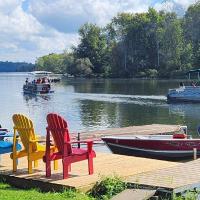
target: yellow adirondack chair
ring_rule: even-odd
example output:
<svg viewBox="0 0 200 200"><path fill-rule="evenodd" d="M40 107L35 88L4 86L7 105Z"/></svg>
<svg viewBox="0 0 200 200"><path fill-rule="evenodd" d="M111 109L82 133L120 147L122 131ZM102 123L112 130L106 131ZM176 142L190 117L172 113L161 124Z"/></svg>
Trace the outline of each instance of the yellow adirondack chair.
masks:
<svg viewBox="0 0 200 200"><path fill-rule="evenodd" d="M46 146L38 143L38 138L35 133L34 128L32 121L25 116L21 114L14 114L12 118L14 123L14 128L13 147L13 152L10 156L13 160L13 172L17 172L17 159L23 157L27 156L28 164L28 174L32 173L32 162L34 162L34 167L38 167L38 160L43 158L44 154L45 156ZM21 151L17 151L16 146L18 142L17 131L19 136L19 137L23 146L23 148ZM57 169L57 162L58 161L54 162L54 169ZM54 151L55 147L51 145L51 151Z"/></svg>

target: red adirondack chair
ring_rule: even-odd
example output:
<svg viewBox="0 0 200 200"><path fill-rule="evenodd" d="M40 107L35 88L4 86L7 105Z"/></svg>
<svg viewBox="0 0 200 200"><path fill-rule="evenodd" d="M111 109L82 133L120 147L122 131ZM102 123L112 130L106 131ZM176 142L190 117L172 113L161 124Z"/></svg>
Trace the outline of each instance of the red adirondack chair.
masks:
<svg viewBox="0 0 200 200"><path fill-rule="evenodd" d="M47 121L48 125L46 129L47 130L46 141L46 153L43 160L46 162L46 176L49 177L51 176L51 161L55 160L62 159L63 169L63 179L68 178L68 173L71 169L71 163L72 163L88 159L88 166L89 174L93 174L93 158L97 156L96 155L92 148L93 144L93 141L76 141L74 142L70 141L70 137L67 122L60 116L54 113L51 113L47 115ZM50 150L50 135L52 135L54 143L54 144L57 148L58 151L56 152L51 153ZM87 149L78 148L72 147L73 146L71 145L76 143L86 143L87 145Z"/></svg>

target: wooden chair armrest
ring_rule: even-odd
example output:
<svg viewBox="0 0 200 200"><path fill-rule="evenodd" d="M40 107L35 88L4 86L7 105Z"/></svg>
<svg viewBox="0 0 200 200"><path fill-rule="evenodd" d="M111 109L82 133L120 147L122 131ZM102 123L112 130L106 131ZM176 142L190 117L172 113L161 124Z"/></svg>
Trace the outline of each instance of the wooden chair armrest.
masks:
<svg viewBox="0 0 200 200"><path fill-rule="evenodd" d="M93 141L91 140L83 140L81 141L75 141L65 142L68 144L77 144L84 143L88 144L89 143L93 143Z"/></svg>
<svg viewBox="0 0 200 200"><path fill-rule="evenodd" d="M44 140L40 140L36 139L34 140L30 140L29 143L42 142L44 142Z"/></svg>
<svg viewBox="0 0 200 200"><path fill-rule="evenodd" d="M92 140L89 140L85 141L76 141L66 142L65 145L68 144L82 144L80 143L85 144L87 145L87 149L89 153L92 152L93 146L93 141ZM80 146L77 147L80 148Z"/></svg>
<svg viewBox="0 0 200 200"><path fill-rule="evenodd" d="M35 136L36 139L39 139L41 136L37 134Z"/></svg>

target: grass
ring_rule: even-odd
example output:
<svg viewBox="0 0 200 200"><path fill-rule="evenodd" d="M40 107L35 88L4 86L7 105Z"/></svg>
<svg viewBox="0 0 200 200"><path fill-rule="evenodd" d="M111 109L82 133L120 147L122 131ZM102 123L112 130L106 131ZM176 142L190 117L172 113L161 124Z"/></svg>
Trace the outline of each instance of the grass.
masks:
<svg viewBox="0 0 200 200"><path fill-rule="evenodd" d="M73 190L68 190L61 192L41 192L37 189L30 189L28 190L16 188L11 186L3 181L0 180L0 200L33 200L39 200L37 199L46 200L50 200L54 199L59 200L106 200L110 199L115 195L119 193L127 188L127 184L123 182L123 181L120 177L114 176L112 177L107 177L103 178L98 182L95 185L91 190L91 191L86 194ZM182 196L174 196L173 200L197 200L197 197L199 193L199 191L188 191ZM160 199L165 200L170 200L164 198L160 197Z"/></svg>
<svg viewBox="0 0 200 200"><path fill-rule="evenodd" d="M5 183L0 183L0 199L5 200L40 200L38 199L45 200L50 200L54 199L59 200L93 200L94 198L88 196L88 195L78 192L70 190L65 191L61 193L62 192L53 192L43 193L35 189L28 190L24 190L16 188L13 187Z"/></svg>
<svg viewBox="0 0 200 200"><path fill-rule="evenodd" d="M91 191L86 194L73 190L68 190L61 192L49 192L45 193L41 192L37 189L28 189L30 190L21 189L13 187L1 180L0 181L0 199L7 200L39 200L37 199L46 200L53 200L51 199L61 200L106 200L111 198L118 193L122 191L126 188L126 184L122 181L122 179L116 176L112 177L106 177L101 179L101 181L97 182L95 186L93 187Z"/></svg>

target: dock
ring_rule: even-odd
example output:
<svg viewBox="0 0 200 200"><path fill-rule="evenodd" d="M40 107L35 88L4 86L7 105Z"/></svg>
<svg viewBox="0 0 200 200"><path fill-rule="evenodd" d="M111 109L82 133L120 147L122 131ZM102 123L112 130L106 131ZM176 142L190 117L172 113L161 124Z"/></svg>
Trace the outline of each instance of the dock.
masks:
<svg viewBox="0 0 200 200"><path fill-rule="evenodd" d="M146 172L129 177L126 181L131 184L136 185L140 186L139 187L155 189L160 191L161 192L166 192L174 194L179 193L181 193L187 190L191 190L195 188L200 190L200 159L196 159L198 160L190 161L185 163L181 163L175 166L163 169L152 170L151 172Z"/></svg>
<svg viewBox="0 0 200 200"><path fill-rule="evenodd" d="M73 188L83 192L89 191L94 185L104 177L119 176L133 188L140 189L143 190L137 190L127 191L118 196L120 198L130 192L137 193L137 195L142 196L150 195L151 191L156 191L156 194L163 193L170 195L184 192L188 190L196 189L200 189L200 159L187 162L174 162L129 156L119 155L107 153L97 153L97 156L94 160L94 175L88 175L87 166L87 160L72 164L72 170L68 179L62 179L62 168L61 161L59 161L59 169L55 171L52 171L52 175L50 178L46 178L45 173L45 165L41 160L39 163L39 167L33 171L33 174L28 174L27 165L27 159L23 158L19 159L18 166L18 171L15 173L12 172L12 161L9 157L9 154L2 155L0 167L0 178L2 178L12 185L21 188L30 188L37 187L44 191L61 191L68 188Z"/></svg>
<svg viewBox="0 0 200 200"><path fill-rule="evenodd" d="M181 125L174 125L156 124L153 124L149 125L135 126L116 128L110 128L105 130L101 130L84 132L80 132L80 136L81 140L87 139L100 140L100 139L102 136L115 135L151 135L168 134L180 131L181 129ZM76 137L77 135L77 133L73 133L72 135Z"/></svg>
<svg viewBox="0 0 200 200"><path fill-rule="evenodd" d="M72 170L68 179L62 180L62 164L60 159L59 162L59 169L55 171L52 171L52 175L50 178L46 178L45 173L45 165L40 159L38 168L33 170L33 174L28 174L27 163L27 158L20 158L18 162L18 171L15 173L12 172L12 161L9 156L9 154L2 154L0 162L0 178L4 179L9 183L17 187L38 187L43 191L59 191L68 188L73 188L85 192L91 189L96 183L102 179L102 177L119 176L133 188L138 190L128 190L116 197L120 199L130 193L136 194L142 198L152 194L155 190L157 195L159 193L165 193L171 195L195 188L200 190L200 159L187 162L175 162L138 157L112 154L110 153L104 153L96 152L97 156L94 160L94 175L88 175L87 160L75 163L72 164ZM153 125L136 126L121 128L110 129L101 131L93 131L85 133L81 133L81 139L89 139L99 140L101 136L110 135L136 134L140 135L145 134L145 135L152 134L163 134L175 132L179 132L182 126L170 125L151 124Z"/></svg>
<svg viewBox="0 0 200 200"><path fill-rule="evenodd" d="M158 169L163 169L176 166L180 163L165 161L155 160L151 159L128 156L119 155L107 153L98 153L97 151L97 156L94 160L94 175L88 175L87 166L87 160L83 161L72 164L72 170L68 179L62 180L62 167L60 159L59 162L59 170L53 171L51 178L46 178L45 173L45 164L41 161L39 161L39 168L35 169L33 174L27 174L27 158L23 158L19 159L18 164L18 172L13 174L12 169L12 161L9 157L9 154L2 155L0 167L0 177L7 180L7 182L15 186L19 187L23 187L27 186L32 187L38 186L41 190L45 191L54 190L52 191L61 190L64 188L74 188L83 191L87 191L93 187L93 185L103 177L117 175L123 178L124 180L135 175L147 172L154 171Z"/></svg>

